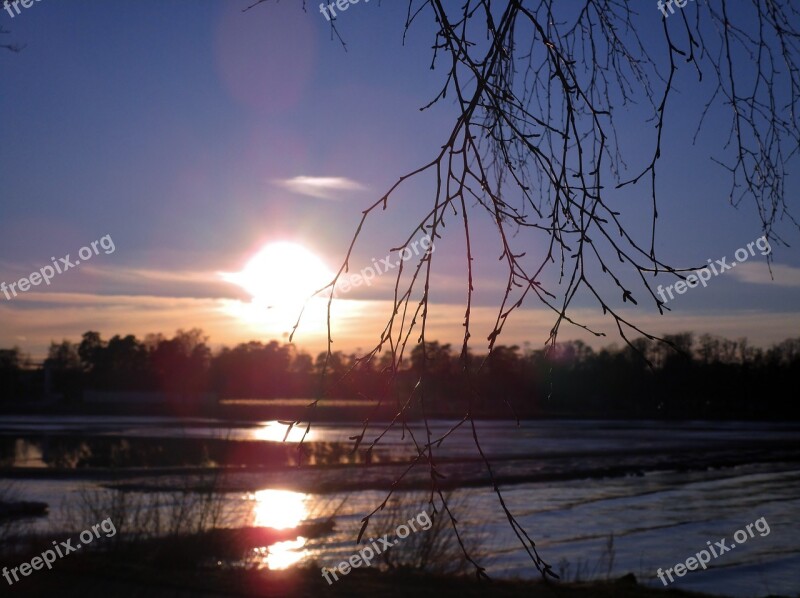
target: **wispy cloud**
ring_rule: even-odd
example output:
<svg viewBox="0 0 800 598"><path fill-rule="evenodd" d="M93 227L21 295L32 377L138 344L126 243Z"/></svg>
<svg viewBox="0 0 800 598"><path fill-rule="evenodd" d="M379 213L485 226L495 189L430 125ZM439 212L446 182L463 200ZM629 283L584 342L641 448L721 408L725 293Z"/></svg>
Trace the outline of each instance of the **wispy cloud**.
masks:
<svg viewBox="0 0 800 598"><path fill-rule="evenodd" d="M732 272L740 281L753 284L769 284L777 286L792 287L800 287L800 268L787 265L772 264L771 268L772 272L772 277L770 274L770 270L765 263L739 263Z"/></svg>
<svg viewBox="0 0 800 598"><path fill-rule="evenodd" d="M206 299L248 299L249 295L243 290L233 286L220 279L215 271L176 270L164 270L107 266L103 265L88 265L71 277L65 276L56 278L51 285L38 287L14 298L14 302L26 301L47 302L55 298L66 296L133 296L176 297ZM7 279L13 280L18 276L24 276L36 269L18 270ZM0 292L0 305L8 302Z"/></svg>
<svg viewBox="0 0 800 598"><path fill-rule="evenodd" d="M368 188L354 180L343 177L321 177L298 176L288 179L282 179L277 181L278 184L296 193L313 197L325 199L337 199L344 192L363 191Z"/></svg>

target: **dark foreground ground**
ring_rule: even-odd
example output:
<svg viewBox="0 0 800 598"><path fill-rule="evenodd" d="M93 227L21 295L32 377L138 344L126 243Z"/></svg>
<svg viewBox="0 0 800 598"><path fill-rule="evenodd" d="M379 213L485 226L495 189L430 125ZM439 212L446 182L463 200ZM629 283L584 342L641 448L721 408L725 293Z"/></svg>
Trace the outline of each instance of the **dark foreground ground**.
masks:
<svg viewBox="0 0 800 598"><path fill-rule="evenodd" d="M60 562L58 570L38 571L4 591L3 595L38 596L99 596L160 598L165 597L205 597L228 596L285 598L354 597L390 597L437 598L444 596L476 597L583 598L666 598L699 597L708 595L674 590L656 590L639 586L632 579L579 584L490 581L478 582L473 578L438 577L407 572L355 571L329 586L316 570L305 569L280 572L234 571L198 572L174 572L165 561L160 571L142 569L134 564L115 564L108 569L99 562L84 562L68 566Z"/></svg>

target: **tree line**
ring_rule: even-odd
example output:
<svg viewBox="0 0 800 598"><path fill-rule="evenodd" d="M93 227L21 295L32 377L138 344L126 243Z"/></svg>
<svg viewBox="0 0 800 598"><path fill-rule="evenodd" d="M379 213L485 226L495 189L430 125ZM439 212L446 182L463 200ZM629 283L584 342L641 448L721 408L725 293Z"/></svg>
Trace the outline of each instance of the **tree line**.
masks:
<svg viewBox="0 0 800 598"><path fill-rule="evenodd" d="M673 346L641 338L624 347L613 345L596 350L580 341L561 342L548 350L499 344L490 355L467 354L465 362L450 345L433 342L417 346L397 365L388 352L366 359L341 352L313 357L293 344L253 341L213 351L201 329L178 330L171 339L157 333L138 340L133 334L104 340L98 332L87 331L77 344L68 340L51 343L44 365L32 368L30 360L16 348L0 350L0 402L25 402L42 397L46 384L66 402L79 402L84 391L156 391L190 397L210 392L215 398L316 398L379 399L390 405L423 397L428 414L464 414L467 410L511 417L591 417L708 419L753 418L797 418L799 410L788 392L800 372L800 338L789 339L768 348L753 347L743 338L734 341L705 334L684 333L665 337Z"/></svg>

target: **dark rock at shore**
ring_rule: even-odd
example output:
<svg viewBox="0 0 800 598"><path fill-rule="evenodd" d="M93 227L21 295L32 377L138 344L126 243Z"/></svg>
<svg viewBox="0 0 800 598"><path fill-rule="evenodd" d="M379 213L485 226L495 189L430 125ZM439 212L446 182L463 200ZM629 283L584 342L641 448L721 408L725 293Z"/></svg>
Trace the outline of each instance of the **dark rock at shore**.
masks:
<svg viewBox="0 0 800 598"><path fill-rule="evenodd" d="M29 517L39 517L48 515L49 507L47 503L37 502L28 502L22 501L20 502L0 502L0 520L17 519Z"/></svg>

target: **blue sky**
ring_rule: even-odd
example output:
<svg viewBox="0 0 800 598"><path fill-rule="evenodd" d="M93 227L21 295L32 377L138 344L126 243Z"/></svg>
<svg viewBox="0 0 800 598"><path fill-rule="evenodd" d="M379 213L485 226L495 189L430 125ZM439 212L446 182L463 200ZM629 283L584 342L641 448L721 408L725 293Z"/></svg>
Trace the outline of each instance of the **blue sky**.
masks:
<svg viewBox="0 0 800 598"><path fill-rule="evenodd" d="M430 70L433 25L423 17L402 43L405 2L359 3L340 15L338 26L348 45L346 53L331 37L327 22L312 6L304 13L296 2L266 3L244 13L245 1L158 2L41 0L12 19L2 10L0 22L25 49L20 54L0 53L0 178L0 281L10 283L108 234L116 248L10 300L0 294L0 343L41 355L51 340L74 339L90 328L103 334L165 332L196 326L205 329L214 345L285 337L297 305L256 315L246 290L224 280L220 273L239 271L264 245L286 240L308 249L330 271L338 269L362 210L383 194L399 176L431 159L450 131L455 110L448 101L422 113L419 109L437 94L445 70ZM729 178L709 157L720 156L730 128L726 116L715 112L695 145L690 143L709 88L683 67L666 127L658 184L661 200L657 247L663 260L687 266L727 256L761 236L755 210L748 204L734 210L728 202ZM672 312L662 318L651 304L629 313L640 324L657 333L691 330L735 337L744 336L761 345L799 334L800 266L796 250L773 245L776 281L770 281L764 258L757 253L744 264L669 302ZM358 271L402 241L432 200L431 179L423 177L401 188L389 210L367 225L351 265ZM431 337L459 342L465 287L462 246L454 233L436 244ZM369 348L388 313L392 281L388 275L336 302L335 349ZM475 315L477 330L488 332L505 277L494 261L499 252L490 222L476 223L475 240L481 256ZM632 174L652 150L652 134L634 105L617 112L618 132ZM553 318L532 303L507 327L504 343L543 343ZM611 196L641 240L649 238L649 195L646 185L617 191ZM296 341L312 350L322 349L322 319L311 317ZM644 39L659 37L660 13L642 8L637 23ZM299 262L280 280L269 281L274 290L311 277L312 263ZM595 325L614 333L591 302L579 298L575 312ZM327 179L320 194L297 178ZM777 230L794 246L798 232L785 225ZM790 176L786 197L796 199L800 185ZM577 329L562 328L562 339L585 338ZM533 254L543 249L534 242L525 248ZM486 342L476 334L476 351Z"/></svg>

